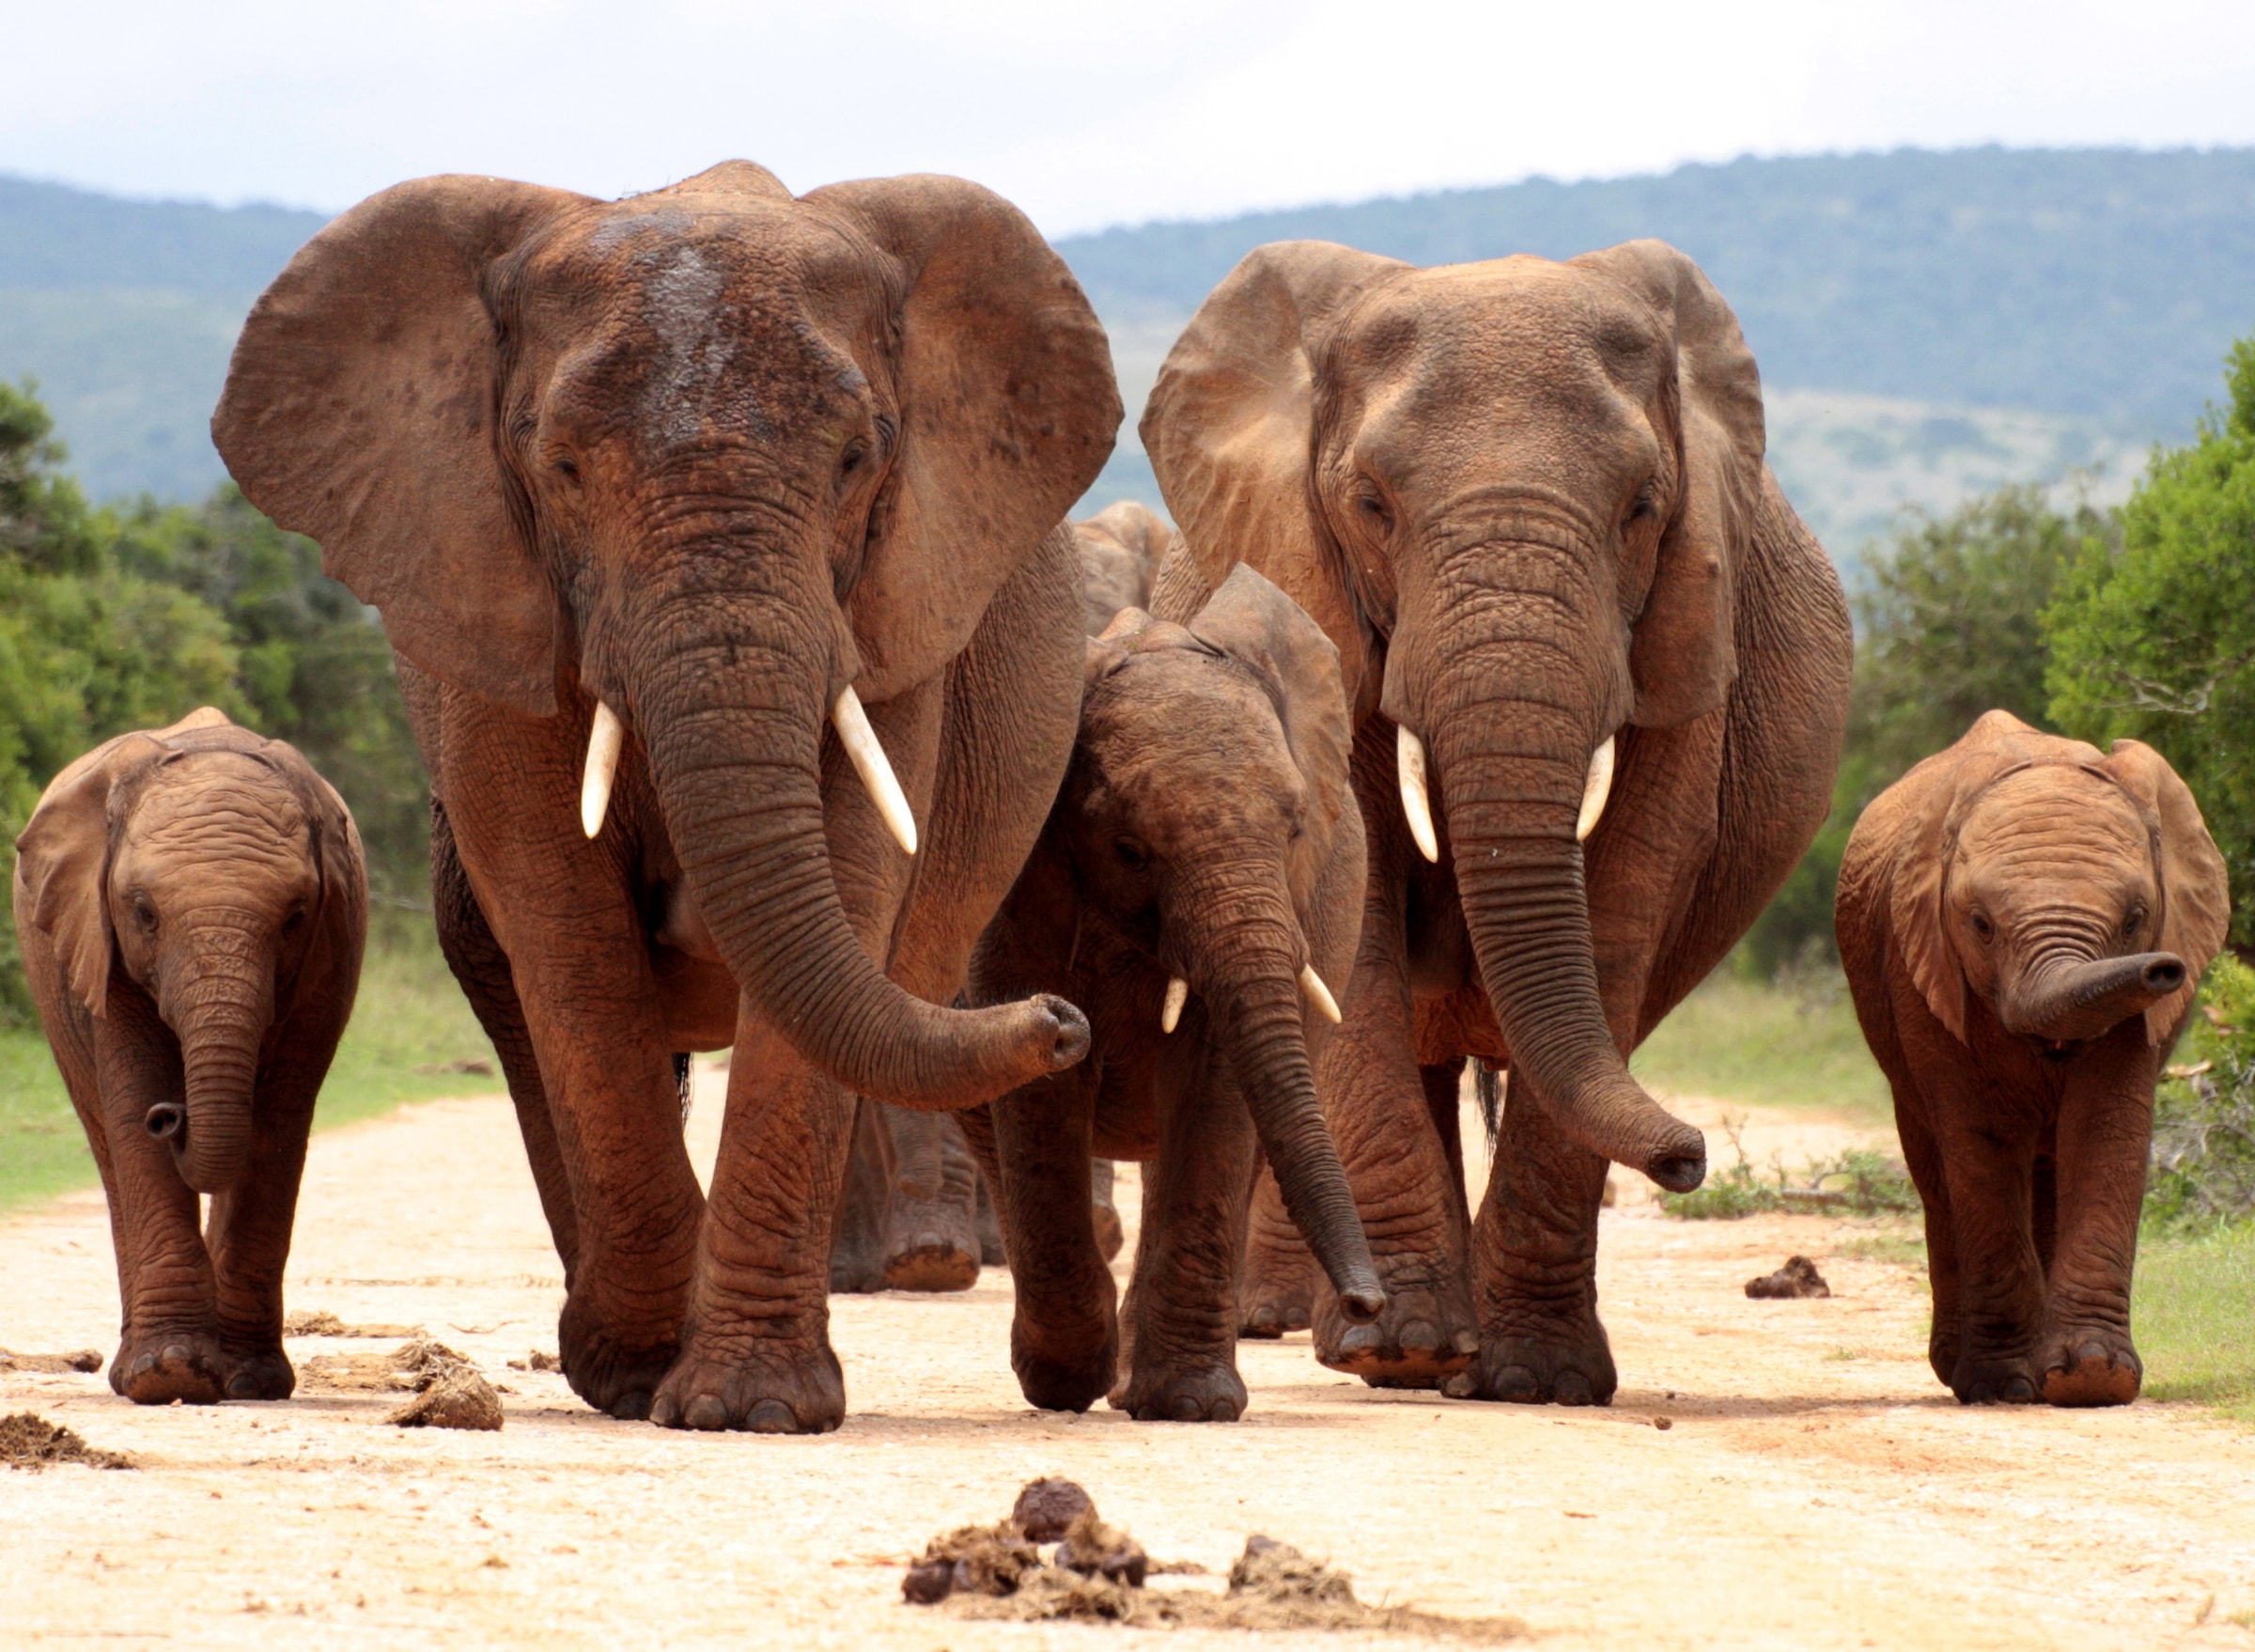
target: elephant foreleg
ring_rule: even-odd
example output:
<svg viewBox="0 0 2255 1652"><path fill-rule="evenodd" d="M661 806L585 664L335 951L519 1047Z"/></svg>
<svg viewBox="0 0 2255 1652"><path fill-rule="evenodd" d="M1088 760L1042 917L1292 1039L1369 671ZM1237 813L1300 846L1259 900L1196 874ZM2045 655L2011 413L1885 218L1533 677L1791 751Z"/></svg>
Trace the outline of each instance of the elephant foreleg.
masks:
<svg viewBox="0 0 2255 1652"><path fill-rule="evenodd" d="M1030 1403L1047 1410L1084 1410L1111 1388L1116 1365L1119 1336L1112 1275L1098 1249L1089 1210L1093 1101L1083 1073L1076 1070L1034 1084L994 1103L988 1114L1002 1172L997 1189L1018 1299L1012 1325L1012 1366Z"/></svg>
<svg viewBox="0 0 2255 1652"><path fill-rule="evenodd" d="M2150 1099L2161 1054L2145 1042L2143 1024L2135 1016L2077 1059L2080 1068L2067 1083L2057 1127L2056 1161L2057 1235L2048 1270L2044 1332L2033 1364L2045 1400L2058 1406L2124 1405L2138 1396L2143 1369L2131 1339L2130 1304L2132 1275L2151 1137Z"/></svg>

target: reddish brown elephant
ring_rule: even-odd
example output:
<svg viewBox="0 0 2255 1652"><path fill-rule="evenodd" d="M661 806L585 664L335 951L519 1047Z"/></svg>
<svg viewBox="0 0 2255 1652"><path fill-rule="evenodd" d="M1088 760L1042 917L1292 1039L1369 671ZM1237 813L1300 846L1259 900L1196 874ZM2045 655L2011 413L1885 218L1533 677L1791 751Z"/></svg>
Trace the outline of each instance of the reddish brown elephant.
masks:
<svg viewBox="0 0 2255 1652"><path fill-rule="evenodd" d="M1850 634L1839 580L1766 470L1760 378L1729 307L1688 257L1643 241L1559 263L1531 257L1425 270L1325 242L1258 248L1211 295L1169 355L1142 423L1143 438L1187 549L1162 568L1156 605L1171 614L1175 581L1216 584L1239 557L1265 571L1316 617L1338 647L1356 730L1355 787L1368 830L1370 878L1345 1025L1323 1054L1318 1079L1391 1302L1376 1323L1349 1325L1325 1290L1314 1314L1320 1358L1368 1379L1518 1401L1605 1402L1617 1376L1594 1304L1596 1220L1609 1158L1682 1190L1703 1177L1703 1138L1659 1108L1628 1074L1625 1057L1729 949L1790 870L1825 816L1844 725ZM1475 1226L1464 1206L1456 1130L1458 1081L1468 1054L1510 1068L1497 1163ZM1288 1270L1260 1279L1281 1320L1298 1283Z"/></svg>
<svg viewBox="0 0 2255 1652"><path fill-rule="evenodd" d="M2142 1370L2130 1335L2130 1291L2158 1069L2190 1010L2199 975L2222 944L2230 917L2225 868L2189 789L2152 748L2125 739L2110 752L2035 731L2004 711L1990 711L1957 744L1920 764L1863 812L1843 855L1835 911L1841 953L1864 1034L1893 1091L1899 1133L1924 1206L1934 1306L1929 1348L1934 1372L1965 1403L2124 1404L2138 1395Z"/></svg>
<svg viewBox="0 0 2255 1652"><path fill-rule="evenodd" d="M843 1416L843 1379L827 1337L827 1261L857 1094L925 1108L965 1107L1075 1062L1087 1046L1080 1012L1053 997L951 1011L973 943L1031 847L1071 749L1081 649L1074 547L1059 520L1104 462L1120 415L1103 333L1067 269L1018 210L972 183L932 177L842 183L796 197L762 167L732 161L670 188L614 202L481 177L424 179L376 195L317 235L257 304L239 344L213 433L246 494L281 523L320 540L326 568L383 612L434 788L434 879L447 954L501 1053L568 1283L560 1353L576 1392L614 1414L703 1429L827 1430ZM734 1044L726 1117L709 1202L701 1195L681 1139L674 1053Z"/></svg>
<svg viewBox="0 0 2255 1652"><path fill-rule="evenodd" d="M366 929L367 896L361 844L345 803L290 745L260 738L209 707L166 728L120 736L70 764L50 785L20 837L12 899L25 968L53 1051L96 1159L109 1204L124 1317L110 1385L141 1404L287 1398L295 1377L283 1347L283 1277L314 1103L353 1005ZM202 1221L198 1194L210 1195L209 1224Z"/></svg>

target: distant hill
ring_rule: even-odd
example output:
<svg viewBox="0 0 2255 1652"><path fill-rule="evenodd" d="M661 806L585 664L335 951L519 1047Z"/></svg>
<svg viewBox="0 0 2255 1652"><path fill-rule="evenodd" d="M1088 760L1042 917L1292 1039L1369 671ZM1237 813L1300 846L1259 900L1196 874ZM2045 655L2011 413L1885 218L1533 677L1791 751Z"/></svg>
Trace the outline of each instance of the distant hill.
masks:
<svg viewBox="0 0 2255 1652"><path fill-rule="evenodd" d="M1738 161L1621 180L1516 185L1105 231L1059 242L1110 326L1130 416L1117 457L1092 499L1158 496L1132 429L1143 395L1180 323L1245 251L1270 239L1325 237L1426 264L1530 251L1558 257L1646 234L1672 241L1699 259L1736 308L1772 390L1772 453L1793 496L1839 554L1885 526L1905 501L1943 508L1967 490L2106 463L2102 495L2120 493L2148 440L2184 435L2216 387L2225 345L2255 329L2255 149L2162 152L1985 149ZM254 296L323 220L315 212L128 200L0 177L0 377L38 376L90 493L197 494L222 474L205 430L234 335Z"/></svg>

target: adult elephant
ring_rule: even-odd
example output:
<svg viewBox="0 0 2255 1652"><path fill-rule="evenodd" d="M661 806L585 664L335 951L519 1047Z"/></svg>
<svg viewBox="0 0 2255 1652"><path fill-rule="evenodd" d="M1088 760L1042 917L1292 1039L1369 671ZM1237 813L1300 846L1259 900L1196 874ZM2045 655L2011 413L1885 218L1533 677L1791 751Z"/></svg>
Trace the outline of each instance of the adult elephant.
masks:
<svg viewBox="0 0 2255 1652"><path fill-rule="evenodd" d="M856 1093L924 1108L969 1106L1080 1059L1087 1024L1073 1006L1046 997L970 1013L948 1010L974 941L1036 835L1073 740L1082 648L1072 543L1058 521L1103 463L1120 413L1102 331L1069 273L1019 211L973 184L933 177L837 184L796 198L764 168L731 161L671 188L616 202L488 178L430 178L376 195L313 238L257 304L238 346L213 434L246 495L283 524L321 540L326 569L382 610L434 787L434 869L442 940L502 1055L568 1280L560 1351L574 1389L613 1414L705 1429L827 1430L843 1415L843 1379L827 1337L827 1255ZM681 1142L673 1052L734 1044L726 1117L708 1203Z"/></svg>
<svg viewBox="0 0 2255 1652"><path fill-rule="evenodd" d="M1596 1220L1609 1159L1680 1191L1703 1177L1703 1138L1657 1106L1627 1072L1625 1057L1731 947L1801 854L1826 813L1844 723L1851 636L1837 576L1766 471L1759 376L1730 309L1689 258L1658 242L1636 242L1562 263L1529 257L1425 270L1327 242L1257 248L1210 296L1167 358L1141 429L1186 548L1162 571L1156 607L1174 616L1243 557L1298 599L1337 643L1357 727L1355 774L1371 851L1363 929L1342 1031L1326 1049L1319 1076L1390 1302L1377 1323L1349 1325L1328 1286L1314 1293L1318 1356L1370 1379L1513 1400L1605 1403L1617 1379L1594 1298ZM1458 1079L1469 1054L1510 1068L1497 1169L1473 1225L1455 1152Z"/></svg>

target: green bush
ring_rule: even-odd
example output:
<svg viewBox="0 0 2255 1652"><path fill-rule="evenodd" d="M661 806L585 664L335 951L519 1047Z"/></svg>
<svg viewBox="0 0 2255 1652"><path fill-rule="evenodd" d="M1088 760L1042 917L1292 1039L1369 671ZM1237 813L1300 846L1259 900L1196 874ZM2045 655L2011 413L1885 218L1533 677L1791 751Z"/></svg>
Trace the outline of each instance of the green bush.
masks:
<svg viewBox="0 0 2255 1652"><path fill-rule="evenodd" d="M2163 1230L2210 1226L2255 1215L2255 971L2228 953L2212 965L2178 1061L2156 1088L2151 1165L2144 1209L2148 1225Z"/></svg>
<svg viewBox="0 0 2255 1652"><path fill-rule="evenodd" d="M1734 1152L1734 1163L1712 1173L1700 1188L1684 1194L1663 1193L1658 1201L1667 1215L1691 1220L1734 1219L1769 1212L1783 1211L1864 1217L1919 1211L1921 1204L1904 1162L1872 1148L1858 1147L1807 1164L1799 1180L1793 1179L1781 1161L1774 1161L1766 1173L1757 1170L1747 1158L1735 1124L1723 1128Z"/></svg>

